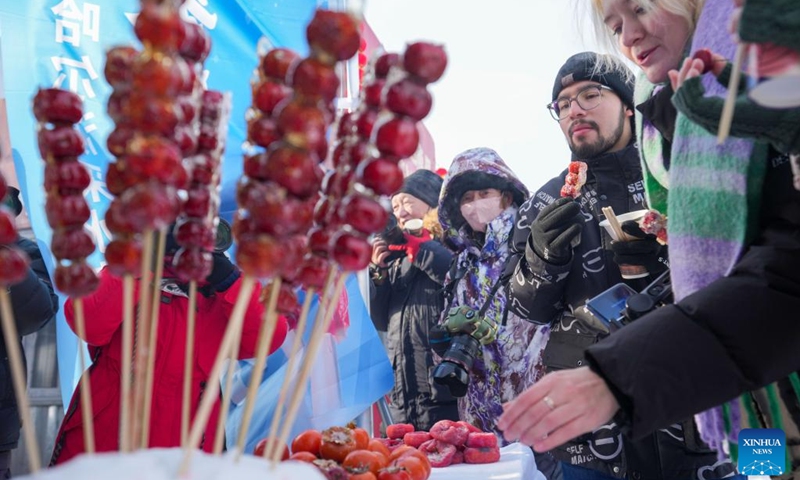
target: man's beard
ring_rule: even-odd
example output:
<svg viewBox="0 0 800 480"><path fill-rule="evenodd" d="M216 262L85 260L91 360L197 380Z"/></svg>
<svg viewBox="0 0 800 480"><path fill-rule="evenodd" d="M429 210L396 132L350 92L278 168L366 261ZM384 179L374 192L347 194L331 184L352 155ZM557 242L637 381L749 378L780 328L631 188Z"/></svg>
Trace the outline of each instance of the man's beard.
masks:
<svg viewBox="0 0 800 480"><path fill-rule="evenodd" d="M586 142L576 145L573 141L571 132L568 138L568 142L571 150L576 159L589 159L600 155L606 152L617 144L623 133L624 127L624 122L628 120L625 116L625 107L621 109L617 127L611 136L607 138L601 135L598 126L595 122L589 121L583 123L592 126L597 133L598 137L595 142Z"/></svg>

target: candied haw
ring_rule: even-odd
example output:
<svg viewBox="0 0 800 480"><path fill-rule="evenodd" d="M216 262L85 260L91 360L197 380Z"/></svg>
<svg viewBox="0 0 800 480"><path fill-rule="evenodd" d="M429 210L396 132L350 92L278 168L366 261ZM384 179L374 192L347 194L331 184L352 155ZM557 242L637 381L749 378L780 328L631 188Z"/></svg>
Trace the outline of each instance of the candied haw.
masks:
<svg viewBox="0 0 800 480"><path fill-rule="evenodd" d="M83 116L82 105L82 101L78 95L69 91L57 88L49 88L45 89L39 89L33 99L33 110L35 118L41 122L50 122L56 124L66 123L67 124L74 124L80 122Z"/></svg>
<svg viewBox="0 0 800 480"><path fill-rule="evenodd" d="M17 247L5 246L7 247L0 247L0 287L6 287L18 283L26 278L28 266L30 261L26 253Z"/></svg>
<svg viewBox="0 0 800 480"><path fill-rule="evenodd" d="M377 79L372 82L364 86L363 93L364 91L364 103L370 107L379 108L382 103L382 93L387 80L381 79Z"/></svg>
<svg viewBox="0 0 800 480"><path fill-rule="evenodd" d="M313 429L304 431L297 435L291 443L291 450L293 453L302 452L308 452L314 454L315 456L319 456L322 437L321 432Z"/></svg>
<svg viewBox="0 0 800 480"><path fill-rule="evenodd" d="M222 146L222 140L220 137L220 130L218 126L212 125L201 124L198 139L197 141L199 150L212 152L215 151Z"/></svg>
<svg viewBox="0 0 800 480"><path fill-rule="evenodd" d="M186 23L182 21L177 9L168 5L145 3L142 8L134 24L134 31L137 37L145 44L157 50L178 50L183 43L186 36Z"/></svg>
<svg viewBox="0 0 800 480"><path fill-rule="evenodd" d="M129 108L130 98L130 90L113 90L107 101L107 114L117 125L122 124L128 120L125 113Z"/></svg>
<svg viewBox="0 0 800 480"><path fill-rule="evenodd" d="M385 101L386 108L395 113L408 116L416 120L420 120L427 116L431 109L432 105L432 96L425 86L410 78L405 78L390 85L386 92Z"/></svg>
<svg viewBox="0 0 800 480"><path fill-rule="evenodd" d="M4 206L0 208L0 245L6 245L14 243L17 237L17 232L15 224L15 217L13 213Z"/></svg>
<svg viewBox="0 0 800 480"><path fill-rule="evenodd" d="M415 121L406 117L397 117L389 120L378 126L375 138L375 144L379 151L384 154L401 158L405 158L410 156L417 150L419 142L419 135Z"/></svg>
<svg viewBox="0 0 800 480"><path fill-rule="evenodd" d="M119 198L121 202L121 207L135 231L141 232L149 230L159 230L165 228L173 222L179 212L180 206L176 191L172 188L151 182L151 183L137 185L123 193Z"/></svg>
<svg viewBox="0 0 800 480"><path fill-rule="evenodd" d="M281 237L307 230L311 223L313 211L306 208L303 201L287 195L286 190L271 182L265 182L249 179L243 179L239 184L237 190L237 203L242 207L257 214L252 217L252 224L256 231Z"/></svg>
<svg viewBox="0 0 800 480"><path fill-rule="evenodd" d="M316 155L307 151L294 148L284 144L277 144L267 152L267 159L265 172L255 172L264 176L250 175L255 178L264 178L272 180L285 188L292 194L301 198L306 198L316 192L320 188L322 172L318 164L318 159ZM245 169L249 166L245 163Z"/></svg>
<svg viewBox="0 0 800 480"><path fill-rule="evenodd" d="M199 63L203 62L207 57L210 52L211 44L211 40L208 34L200 23L184 22L184 32L185 36L179 47L179 54L188 60Z"/></svg>
<svg viewBox="0 0 800 480"><path fill-rule="evenodd" d="M253 94L253 105L266 115L271 115L277 105L286 99L290 97L292 93L292 89L282 83L267 79L256 85Z"/></svg>
<svg viewBox="0 0 800 480"><path fill-rule="evenodd" d="M337 137L342 139L351 135L355 133L355 120L353 112L345 112L341 114L338 120L337 131Z"/></svg>
<svg viewBox="0 0 800 480"><path fill-rule="evenodd" d="M171 138L184 156L190 155L196 151L199 141L198 135L195 128L192 125L182 124L177 126Z"/></svg>
<svg viewBox="0 0 800 480"><path fill-rule="evenodd" d="M160 55L141 55L134 65L134 72L132 78L132 89L137 90L147 90L151 95L160 96L172 96L191 93L194 86L195 77L194 72L185 60L180 57L175 57Z"/></svg>
<svg viewBox="0 0 800 480"><path fill-rule="evenodd" d="M299 55L291 50L284 48L276 48L271 50L261 59L260 68L261 73L266 77L282 82L286 82L288 76L288 72L293 63L299 60Z"/></svg>
<svg viewBox="0 0 800 480"><path fill-rule="evenodd" d="M240 266L245 274L257 278L268 278L275 277L280 271L283 259L282 252L283 247L275 238L269 235L249 235L240 237L236 254L236 264Z"/></svg>
<svg viewBox="0 0 800 480"><path fill-rule="evenodd" d="M133 234L137 232L135 226L132 222L131 217L127 215L124 210L125 206L118 196L110 204L105 215L105 225L112 234Z"/></svg>
<svg viewBox="0 0 800 480"><path fill-rule="evenodd" d="M86 230L82 226L77 228L61 229L54 231L51 244L51 250L56 259L60 260L65 259L75 260L87 257L95 251L95 244L93 236Z"/></svg>
<svg viewBox="0 0 800 480"><path fill-rule="evenodd" d="M348 190L354 177L354 171L331 170L324 178L322 184L322 194L337 198L344 197Z"/></svg>
<svg viewBox="0 0 800 480"><path fill-rule="evenodd" d="M187 197L183 205L183 213L190 217L194 217L201 218L206 216L212 211L212 207L216 205L216 194L213 195L207 186L198 186L188 189L187 193Z"/></svg>
<svg viewBox="0 0 800 480"><path fill-rule="evenodd" d="M48 195L46 202L45 209L49 225L53 228L71 227L82 226L90 217L90 210L87 203L81 194L63 196L53 195Z"/></svg>
<svg viewBox="0 0 800 480"><path fill-rule="evenodd" d="M309 248L311 252L323 255L327 255L330 251L332 233L328 228L316 226L309 230Z"/></svg>
<svg viewBox="0 0 800 480"><path fill-rule="evenodd" d="M143 133L153 133L165 136L172 135L176 127L183 119L181 110L172 99L163 97L154 97L143 91L132 91L128 99L124 104L122 114L128 117L131 124Z"/></svg>
<svg viewBox="0 0 800 480"><path fill-rule="evenodd" d="M214 248L215 242L215 230L209 222L201 218L183 218L177 221L173 231L176 242L183 247L201 249L210 251Z"/></svg>
<svg viewBox="0 0 800 480"><path fill-rule="evenodd" d="M131 46L116 46L109 49L106 53L106 61L104 69L104 75L109 84L116 89L129 88L132 79L133 69L133 64L139 53L136 49Z"/></svg>
<svg viewBox="0 0 800 480"><path fill-rule="evenodd" d="M325 286L330 270L330 265L325 257L315 255L311 255L304 259L302 267L297 277L297 281L308 288L313 288L320 290Z"/></svg>
<svg viewBox="0 0 800 480"><path fill-rule="evenodd" d="M201 281L211 274L213 263L212 253L194 248L181 248L176 253L173 259L173 267L176 274L181 281Z"/></svg>
<svg viewBox="0 0 800 480"><path fill-rule="evenodd" d="M215 90L205 90L202 92L201 103L201 109L200 118L202 123L211 124L218 123L221 117L222 112L230 106L230 96Z"/></svg>
<svg viewBox="0 0 800 480"><path fill-rule="evenodd" d="M376 78L382 79L387 77L391 67L402 64L402 57L397 53L384 53L376 59L374 67L374 73Z"/></svg>
<svg viewBox="0 0 800 480"><path fill-rule="evenodd" d="M366 268L369 264L372 252L372 247L367 240L363 236L348 232L341 232L332 238L332 246L331 255L334 261L345 271L358 271Z"/></svg>
<svg viewBox="0 0 800 480"><path fill-rule="evenodd" d="M79 261L66 265L58 265L55 270L54 280L57 289L73 298L77 298L85 296L95 291L99 285L99 279L93 269L84 261Z"/></svg>
<svg viewBox="0 0 800 480"><path fill-rule="evenodd" d="M336 97L340 83L339 79L333 66L324 63L314 57L304 59L297 63L289 73L290 83L295 93L314 100L322 100L325 102L332 102Z"/></svg>
<svg viewBox="0 0 800 480"><path fill-rule="evenodd" d="M66 162L48 163L45 168L44 175L44 187L47 192L61 191L59 192L71 191L77 193L81 192L91 184L91 177L86 167L79 162L75 161Z"/></svg>
<svg viewBox="0 0 800 480"><path fill-rule="evenodd" d="M108 135L106 144L110 153L118 157L123 155L126 153L128 144L136 134L136 130L126 125L122 125L118 124L114 130Z"/></svg>
<svg viewBox="0 0 800 480"><path fill-rule="evenodd" d="M259 116L259 117L247 120L247 132L248 140L257 145L265 148L277 141L282 137L278 131L276 122L272 117L264 116Z"/></svg>
<svg viewBox="0 0 800 480"><path fill-rule="evenodd" d="M133 177L125 167L124 162L111 162L108 165L105 177L106 186L108 190L112 195L119 196L127 189L131 187L136 183L137 179Z"/></svg>
<svg viewBox="0 0 800 480"><path fill-rule="evenodd" d="M117 276L130 275L137 276L140 274L141 264L142 246L140 240L133 238L128 239L117 239L113 240L106 246L105 253L106 261L110 272Z"/></svg>
<svg viewBox="0 0 800 480"><path fill-rule="evenodd" d="M318 9L306 29L306 34L310 48L315 53L324 61L329 64L348 59L356 54L360 45L359 23L353 16L345 12Z"/></svg>
<svg viewBox="0 0 800 480"><path fill-rule="evenodd" d="M183 95L176 100L177 108L179 108L181 112L183 122L190 125L198 114L201 107L199 102L193 95Z"/></svg>
<svg viewBox="0 0 800 480"><path fill-rule="evenodd" d="M702 61L704 66L701 74L705 74L712 70L713 66L713 57L711 51L707 49L701 49L696 51L692 57L694 59L698 59Z"/></svg>
<svg viewBox="0 0 800 480"><path fill-rule="evenodd" d="M207 153L199 153L183 160L183 165L185 169L190 176L190 182L201 185L215 185L218 179L217 170L219 163L214 156Z"/></svg>
<svg viewBox="0 0 800 480"><path fill-rule="evenodd" d="M402 171L396 162L383 158L376 158L364 163L360 164L356 173L357 178L365 187L369 188L378 195L391 195L398 191L402 186L404 178Z"/></svg>
<svg viewBox="0 0 800 480"><path fill-rule="evenodd" d="M316 107L293 101L283 106L277 114L277 125L279 132L283 134L287 142L297 147L315 151L325 139L327 125L324 113Z"/></svg>
<svg viewBox="0 0 800 480"><path fill-rule="evenodd" d="M298 301L297 296L292 286L286 283L283 283L280 288L276 308L277 311L284 314L292 314L296 312L298 305ZM294 447L291 451L295 452Z"/></svg>
<svg viewBox="0 0 800 480"><path fill-rule="evenodd" d="M75 156L81 155L85 149L85 145L84 140L79 131L69 126L59 126L53 129L43 128L38 131L38 140L40 152L45 159L52 157Z"/></svg>
<svg viewBox="0 0 800 480"><path fill-rule="evenodd" d="M442 46L432 44L425 42L418 42L407 46L403 58L403 65L406 71L415 76L426 83L434 82L440 78L446 69L447 63L447 56Z"/></svg>
<svg viewBox="0 0 800 480"><path fill-rule="evenodd" d="M369 139L371 135L378 116L378 111L375 109L369 108L371 109L360 110L357 115L356 122L356 126L357 134L362 138Z"/></svg>
<svg viewBox="0 0 800 480"><path fill-rule="evenodd" d="M383 206L372 198L362 194L352 194L343 201L340 212L340 216L342 217L356 230L367 235L381 231L385 226L387 222L389 214Z"/></svg>

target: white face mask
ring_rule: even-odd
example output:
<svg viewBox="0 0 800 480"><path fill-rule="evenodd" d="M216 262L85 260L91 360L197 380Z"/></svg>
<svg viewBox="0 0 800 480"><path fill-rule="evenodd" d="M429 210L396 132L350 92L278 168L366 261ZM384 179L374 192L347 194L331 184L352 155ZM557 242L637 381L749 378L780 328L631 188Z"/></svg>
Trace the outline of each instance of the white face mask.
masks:
<svg viewBox="0 0 800 480"><path fill-rule="evenodd" d="M502 213L504 209L502 205L502 195L498 196L473 200L474 201L461 205L460 210L462 215L472 229L478 232L485 232L488 224Z"/></svg>

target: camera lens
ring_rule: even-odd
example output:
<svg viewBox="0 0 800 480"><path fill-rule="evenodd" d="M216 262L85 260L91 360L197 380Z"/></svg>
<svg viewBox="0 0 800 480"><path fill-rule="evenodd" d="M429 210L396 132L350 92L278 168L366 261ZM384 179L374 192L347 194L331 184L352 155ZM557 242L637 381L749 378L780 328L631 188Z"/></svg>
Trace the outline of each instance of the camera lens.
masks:
<svg viewBox="0 0 800 480"><path fill-rule="evenodd" d="M480 344L477 340L470 335L465 334L455 336L450 346L443 356L443 360L435 369L433 375L434 380L437 384L447 386L454 397L462 397L466 394L469 383L469 372L472 367L474 359L477 355Z"/></svg>

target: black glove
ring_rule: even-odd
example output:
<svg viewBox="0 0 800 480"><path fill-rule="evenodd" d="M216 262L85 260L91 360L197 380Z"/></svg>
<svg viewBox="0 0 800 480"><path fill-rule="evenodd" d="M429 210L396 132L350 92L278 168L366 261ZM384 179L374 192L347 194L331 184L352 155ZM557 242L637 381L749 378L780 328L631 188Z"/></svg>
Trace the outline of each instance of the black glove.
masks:
<svg viewBox="0 0 800 480"><path fill-rule="evenodd" d="M531 233L529 239L529 245L539 257L552 264L563 265L571 260L573 242L581 232L585 221L579 205L572 198L566 197L558 199L543 209L531 225Z"/></svg>
<svg viewBox="0 0 800 480"><path fill-rule="evenodd" d="M429 340L431 348L439 357L443 357L446 352L449 348L452 340L451 334L441 325L436 325L429 330Z"/></svg>
<svg viewBox="0 0 800 480"><path fill-rule="evenodd" d="M636 221L630 220L625 222L621 225L623 232L639 240L629 241L616 241L611 243L611 249L614 254L614 260L617 265L635 265L644 267L650 274L656 276L664 272L668 267L668 250L666 245L663 245L658 242L655 235L645 233L641 230Z"/></svg>
<svg viewBox="0 0 800 480"><path fill-rule="evenodd" d="M206 281L213 290L217 292L221 292L230 288L240 275L238 268L232 263L224 253L215 252L212 256L213 262L212 272L206 277Z"/></svg>

